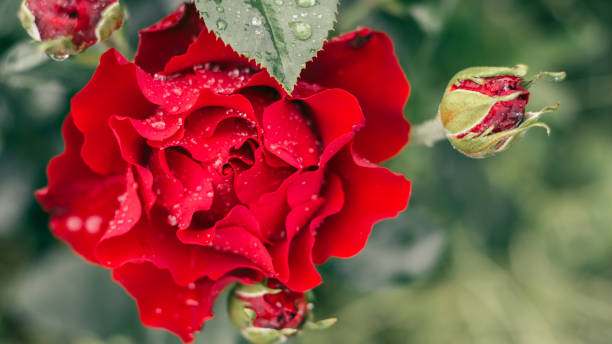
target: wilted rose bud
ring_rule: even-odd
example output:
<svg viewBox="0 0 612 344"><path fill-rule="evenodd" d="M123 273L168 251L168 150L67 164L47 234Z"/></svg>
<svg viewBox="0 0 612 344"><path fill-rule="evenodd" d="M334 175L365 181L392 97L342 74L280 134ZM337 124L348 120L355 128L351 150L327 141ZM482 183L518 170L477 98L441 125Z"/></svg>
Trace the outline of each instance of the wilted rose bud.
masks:
<svg viewBox="0 0 612 344"><path fill-rule="evenodd" d="M527 72L527 65L518 65L514 67L475 67L466 69L458 73L453 77L448 85L439 108L439 116L451 144L462 153L473 158L485 158L508 148L519 140L529 128L537 126L549 129L545 124L537 122L540 115L557 109L559 105L548 107L538 112L526 112L525 107L528 103L530 94L527 88L536 80L543 76L549 76L558 81L564 79L565 73L552 73L546 72L540 73L528 79L524 78Z"/></svg>
<svg viewBox="0 0 612 344"><path fill-rule="evenodd" d="M252 285L238 284L232 292L229 302L229 313L233 323L238 327L245 338L254 344L271 344L283 342L289 337L295 335L301 328L318 329L326 329L335 323L335 318L312 322L312 304L308 302L306 293L291 291L275 280L271 280L266 283L259 283Z"/></svg>
<svg viewBox="0 0 612 344"><path fill-rule="evenodd" d="M42 49L51 57L57 60L65 60L69 55L78 54L96 43L106 40L113 32L121 27L125 13L117 0L23 0L18 16L24 28L33 39L41 42Z"/></svg>

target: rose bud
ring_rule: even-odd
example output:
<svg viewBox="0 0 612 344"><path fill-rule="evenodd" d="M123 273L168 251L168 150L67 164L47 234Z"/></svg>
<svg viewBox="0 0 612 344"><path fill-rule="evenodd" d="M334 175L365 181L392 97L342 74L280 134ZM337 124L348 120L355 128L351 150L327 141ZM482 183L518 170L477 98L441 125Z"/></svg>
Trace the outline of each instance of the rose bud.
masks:
<svg viewBox="0 0 612 344"><path fill-rule="evenodd" d="M41 42L41 48L52 58L58 60L64 60L70 55L78 54L95 44L106 40L113 32L121 27L124 16L124 11L117 0L23 0L18 15L25 30L35 40Z"/></svg>
<svg viewBox="0 0 612 344"><path fill-rule="evenodd" d="M238 327L245 338L253 343L260 344L270 344L284 342L287 338L296 334L302 327L310 329L324 329L330 327L337 321L333 318L313 322L312 303L308 302L307 293L292 291L277 281L271 280L266 283L257 283L252 285L238 284L233 290L229 300L229 314L234 325Z"/></svg>
<svg viewBox="0 0 612 344"><path fill-rule="evenodd" d="M554 73L546 72L540 73L528 79L523 78L527 72L527 65L518 65L514 67L476 67L468 68L456 74L451 80L448 85L440 105L438 114L446 133L447 137L456 150L472 158L485 158L507 149L518 141L530 127L542 127L549 131L548 125L537 122L541 114L558 109L558 105L549 107L537 112L526 112L525 107L529 100L530 94L527 89L534 81L546 75L557 81L564 79L565 73Z"/></svg>
<svg viewBox="0 0 612 344"><path fill-rule="evenodd" d="M315 59L307 64L292 94L288 94L266 70L234 51L209 31L193 3L185 3L165 19L140 32L140 43L133 63L112 49L103 54L91 81L71 99L71 110L64 123L65 152L52 160L48 169L49 186L37 192L37 198L50 214L50 229L86 260L114 271L112 277L136 299L143 324L168 329L189 343L210 317L218 294L230 283L254 283L266 278L278 281L291 290L301 292L313 289L323 281L315 266L326 262L331 257L349 258L363 250L375 222L395 216L407 207L411 182L377 164L395 155L407 143L410 126L402 114L410 88L394 54L390 39L385 34L364 28L327 41Z"/></svg>

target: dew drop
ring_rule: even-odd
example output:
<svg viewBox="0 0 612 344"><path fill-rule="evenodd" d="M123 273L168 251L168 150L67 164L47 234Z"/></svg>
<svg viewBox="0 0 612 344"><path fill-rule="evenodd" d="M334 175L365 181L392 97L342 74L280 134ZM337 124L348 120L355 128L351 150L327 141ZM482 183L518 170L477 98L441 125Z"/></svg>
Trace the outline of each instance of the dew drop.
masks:
<svg viewBox="0 0 612 344"><path fill-rule="evenodd" d="M66 226L69 231L75 232L80 230L83 224L83 222L80 217L75 216L71 216L66 219Z"/></svg>
<svg viewBox="0 0 612 344"><path fill-rule="evenodd" d="M217 6L216 8L217 12L222 13L224 12L224 7L222 6Z"/></svg>
<svg viewBox="0 0 612 344"><path fill-rule="evenodd" d="M278 6L282 6L283 4L283 0L275 0L274 3Z"/></svg>
<svg viewBox="0 0 612 344"><path fill-rule="evenodd" d="M48 57L55 61L65 61L70 56L67 54L61 54L47 53Z"/></svg>
<svg viewBox="0 0 612 344"><path fill-rule="evenodd" d="M298 21L296 22L291 22L290 21L289 26L297 38L301 40L306 40L310 38L312 34L311 27L309 24Z"/></svg>
<svg viewBox="0 0 612 344"><path fill-rule="evenodd" d="M217 29L221 31L224 31L227 27L228 24L227 23L224 19L219 18L216 22Z"/></svg>
<svg viewBox="0 0 612 344"><path fill-rule="evenodd" d="M305 8L311 7L317 4L317 0L296 0L296 4L300 7Z"/></svg>
<svg viewBox="0 0 612 344"><path fill-rule="evenodd" d="M253 17L251 21L251 24L255 26L260 26L262 23L262 19L258 17Z"/></svg>
<svg viewBox="0 0 612 344"><path fill-rule="evenodd" d="M167 220L168 224L172 226L175 226L179 223L178 222L175 216L171 215L168 215Z"/></svg>
<svg viewBox="0 0 612 344"><path fill-rule="evenodd" d="M93 234L99 232L103 220L100 216L96 215L93 215L88 218L85 222L85 228L88 233Z"/></svg>

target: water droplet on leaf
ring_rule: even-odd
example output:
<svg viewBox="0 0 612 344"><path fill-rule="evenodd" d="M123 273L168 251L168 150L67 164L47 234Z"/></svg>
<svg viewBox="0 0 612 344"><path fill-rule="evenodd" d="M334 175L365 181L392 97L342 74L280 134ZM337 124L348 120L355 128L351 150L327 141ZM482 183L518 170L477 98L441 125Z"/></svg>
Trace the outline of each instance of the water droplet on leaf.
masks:
<svg viewBox="0 0 612 344"><path fill-rule="evenodd" d="M217 30L223 31L227 28L227 24L228 25L226 21L220 18L216 21Z"/></svg>
<svg viewBox="0 0 612 344"><path fill-rule="evenodd" d="M301 40L306 40L310 38L312 34L311 26L308 24L303 22L297 21L298 22L293 22L289 23L289 26L297 38Z"/></svg>
<svg viewBox="0 0 612 344"><path fill-rule="evenodd" d="M317 0L296 0L296 4L300 7L304 8L311 7L317 4Z"/></svg>

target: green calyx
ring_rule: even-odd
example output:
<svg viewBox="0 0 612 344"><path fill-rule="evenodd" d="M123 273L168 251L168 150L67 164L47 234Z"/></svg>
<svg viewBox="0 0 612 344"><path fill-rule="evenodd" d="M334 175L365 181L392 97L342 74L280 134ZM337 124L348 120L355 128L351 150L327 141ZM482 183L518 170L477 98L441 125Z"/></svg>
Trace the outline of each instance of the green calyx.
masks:
<svg viewBox="0 0 612 344"><path fill-rule="evenodd" d="M100 20L97 25L95 31L98 42L102 42L110 37L114 31L120 28L123 22L125 15L125 13L118 0L106 8L102 13Z"/></svg>
<svg viewBox="0 0 612 344"><path fill-rule="evenodd" d="M448 138L453 147L465 155L472 158L486 158L503 151L515 144L525 135L526 131L534 127L540 127L546 129L548 135L551 129L545 124L538 121L540 116L545 113L556 111L559 107L559 105L547 107L537 112L527 112L525 115L525 120L517 127L513 129L493 134L490 133L495 127L491 127L480 134L470 133L461 138L450 136Z"/></svg>

